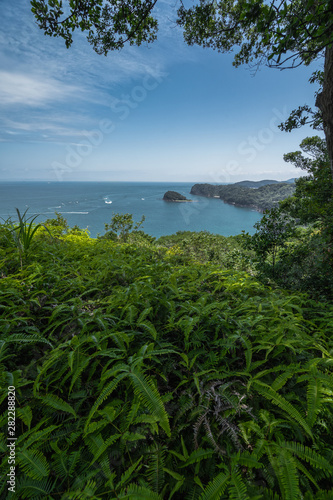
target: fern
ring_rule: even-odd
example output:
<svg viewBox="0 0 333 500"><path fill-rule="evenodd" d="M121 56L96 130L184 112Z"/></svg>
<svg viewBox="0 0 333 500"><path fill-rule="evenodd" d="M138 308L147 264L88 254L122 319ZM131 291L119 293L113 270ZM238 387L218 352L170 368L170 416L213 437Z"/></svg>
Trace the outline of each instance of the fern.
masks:
<svg viewBox="0 0 333 500"><path fill-rule="evenodd" d="M50 394L46 394L42 396L38 396L42 404L49 406L57 410L72 414L76 419L78 417L77 416L73 408L66 402L59 397L55 395Z"/></svg>
<svg viewBox="0 0 333 500"><path fill-rule="evenodd" d="M121 492L116 495L118 496L113 498L124 500L163 500L163 498L158 494L149 489L150 488L134 485L129 485L125 492ZM110 499L111 500L111 496Z"/></svg>
<svg viewBox="0 0 333 500"><path fill-rule="evenodd" d="M41 451L31 449L29 450L22 450L18 452L17 457L18 463L20 467L25 473L25 474L33 479L37 480L41 480L49 475L50 470L46 458Z"/></svg>
<svg viewBox="0 0 333 500"><path fill-rule="evenodd" d="M132 476L134 472L139 472L142 466L141 461L142 461L142 457L140 457L137 461L126 470L122 475L119 482L116 487L118 489L123 487L128 481L132 479Z"/></svg>
<svg viewBox="0 0 333 500"><path fill-rule="evenodd" d="M299 489L299 484L296 464L294 460L290 454L287 450L281 450L276 457L274 463L276 466L275 471L280 484L280 488L283 493L283 498L286 500L295 500L301 497L301 493Z"/></svg>
<svg viewBox="0 0 333 500"><path fill-rule="evenodd" d="M216 476L208 485L205 489L203 493L200 495L199 500L219 500L224 492L227 486L230 481L230 474L222 472Z"/></svg>
<svg viewBox="0 0 333 500"><path fill-rule="evenodd" d="M18 481L16 487L16 494L18 498L27 499L33 498L35 500L44 500L50 497L50 498L55 489L57 481L48 479L44 480L36 480L25 478Z"/></svg>
<svg viewBox="0 0 333 500"><path fill-rule="evenodd" d="M148 377L144 377L137 369L132 369L130 373L128 374L133 384L135 393L143 403L147 405L147 407L151 413L159 418L159 423L169 437L171 434L169 420L162 401L160 396L152 381Z"/></svg>
<svg viewBox="0 0 333 500"><path fill-rule="evenodd" d="M62 234L55 242L43 230L34 233L34 254L30 253L29 267L24 261L23 270L10 244L2 248L0 288L0 364L0 402L7 403L7 386L15 386L17 409L17 498L112 499L128 498L179 500L250 498L254 500L297 498L320 500L329 498L333 474L333 410L332 344L331 332L333 308L274 287L270 289L248 274L201 261L213 258L213 250L206 245L214 235L174 235L178 242L171 252L160 244L147 246L89 238L80 233ZM4 454L0 467L0 496L5 498L8 467L5 435L0 433L0 448ZM224 261L233 251L231 240L214 240L214 253ZM0 427L5 429L9 417L5 410L0 416Z"/></svg>
<svg viewBox="0 0 333 500"><path fill-rule="evenodd" d="M314 376L310 378L307 388L307 420L312 427L320 410L322 402L322 393L321 395L322 384L320 380Z"/></svg>
<svg viewBox="0 0 333 500"><path fill-rule="evenodd" d="M313 440L313 436L311 430L308 424L298 411L287 401L280 395L269 386L261 382L257 381L253 381L253 386L258 392L260 394L271 401L278 406L300 425Z"/></svg>
<svg viewBox="0 0 333 500"><path fill-rule="evenodd" d="M247 489L245 484L244 483L240 472L232 472L231 474L230 481L230 485L228 489L229 495L229 499L232 500L249 500L250 497L247 494Z"/></svg>
<svg viewBox="0 0 333 500"><path fill-rule="evenodd" d="M307 462L312 466L320 469L326 472L328 475L333 474L333 466L328 462L326 458L325 458L314 450L299 443L295 442L284 442L279 445L283 448L295 454L298 458Z"/></svg>

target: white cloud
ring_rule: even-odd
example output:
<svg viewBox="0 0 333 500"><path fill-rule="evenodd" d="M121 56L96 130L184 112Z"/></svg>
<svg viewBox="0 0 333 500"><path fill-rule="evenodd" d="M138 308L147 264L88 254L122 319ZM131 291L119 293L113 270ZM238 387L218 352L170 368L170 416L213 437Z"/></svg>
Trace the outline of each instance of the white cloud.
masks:
<svg viewBox="0 0 333 500"><path fill-rule="evenodd" d="M73 98L81 89L77 86L65 84L57 80L36 75L27 75L22 73L7 71L0 71L0 104L7 105L11 105L16 104L30 106L43 106L54 101L63 101L70 97Z"/></svg>
<svg viewBox="0 0 333 500"><path fill-rule="evenodd" d="M25 122L17 122L8 120L7 123L8 126L17 131L26 132L48 132L52 133L56 135L67 136L82 136L82 129L71 128L67 127L58 126L50 123L42 122L33 122L29 123ZM7 133L17 133L19 132L7 131Z"/></svg>

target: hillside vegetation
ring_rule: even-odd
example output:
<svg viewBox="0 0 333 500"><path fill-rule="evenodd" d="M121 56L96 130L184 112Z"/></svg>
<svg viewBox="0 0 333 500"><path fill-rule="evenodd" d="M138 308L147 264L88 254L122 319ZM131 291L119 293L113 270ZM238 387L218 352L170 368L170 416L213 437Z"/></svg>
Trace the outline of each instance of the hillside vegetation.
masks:
<svg viewBox="0 0 333 500"><path fill-rule="evenodd" d="M259 187L256 188L243 184L248 182L252 186L251 181L245 181L242 183L238 183L227 185L195 184L191 189L191 194L209 197L217 197L227 203L236 205L241 207L252 208L262 211L278 206L279 202L293 195L295 191L295 184L287 183L281 183L274 181L261 181L264 182L273 182L273 184L266 184L262 185L258 183Z"/></svg>
<svg viewBox="0 0 333 500"><path fill-rule="evenodd" d="M94 239L77 228L69 229L62 216L36 228L33 237L26 220L16 229L8 222L1 225L0 250L1 265L0 360L1 400L2 404L0 444L2 454L0 496L6 499L8 466L7 443L7 387L16 387L16 488L10 499L173 499L177 500L254 499L330 499L333 494L333 412L332 341L333 307L296 290L288 291L259 281L255 263L255 250L242 248L244 236L230 238L204 233L181 233L155 241L141 231L127 232L119 230L119 217L105 228L110 229L116 221L118 233L109 231L104 238Z"/></svg>

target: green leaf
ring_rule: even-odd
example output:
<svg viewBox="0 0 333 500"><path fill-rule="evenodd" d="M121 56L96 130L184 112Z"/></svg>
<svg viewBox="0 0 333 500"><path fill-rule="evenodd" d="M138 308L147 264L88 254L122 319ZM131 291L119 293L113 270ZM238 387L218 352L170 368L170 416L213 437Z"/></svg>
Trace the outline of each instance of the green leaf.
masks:
<svg viewBox="0 0 333 500"><path fill-rule="evenodd" d="M290 453L286 450L280 450L277 454L276 458L276 462L277 466L275 469L280 485L281 490L283 493L283 498L286 500L294 500L300 498L300 494L298 476L295 462L292 457Z"/></svg>
<svg viewBox="0 0 333 500"><path fill-rule="evenodd" d="M199 500L219 500L224 492L230 480L230 474L222 472L215 477L207 486L204 491L200 496Z"/></svg>
<svg viewBox="0 0 333 500"><path fill-rule="evenodd" d="M273 403L279 407L284 411L304 429L309 436L313 439L312 432L308 424L296 408L295 408L286 400L269 386L261 382L257 381L253 381L252 384L255 389L262 395Z"/></svg>
<svg viewBox="0 0 333 500"><path fill-rule="evenodd" d="M133 369L128 375L131 380L134 387L134 392L144 404L146 404L150 412L155 415L159 418L159 423L169 437L171 433L168 416L166 412L160 395L158 391L153 383L148 377L143 375L138 369Z"/></svg>
<svg viewBox="0 0 333 500"><path fill-rule="evenodd" d="M77 416L74 410L69 404L59 397L55 395L49 394L45 394L47 395L39 396L38 400L39 399L42 403L43 404L49 406L57 410L64 411L64 412L72 414L76 419L78 417Z"/></svg>
<svg viewBox="0 0 333 500"><path fill-rule="evenodd" d="M316 418L321 408L322 398L321 392L322 386L321 381L317 378L310 378L307 388L307 420L312 427L315 422Z"/></svg>
<svg viewBox="0 0 333 500"><path fill-rule="evenodd" d="M249 500L249 496L247 494L247 489L245 484L244 483L240 472L234 473L234 471L231 475L230 482L230 486L228 490L229 494L229 499L232 500Z"/></svg>
<svg viewBox="0 0 333 500"><path fill-rule="evenodd" d="M45 457L41 451L37 450L22 450L17 453L17 457L18 463L20 467L24 472L28 476L34 479L39 480L43 479L49 475L49 466L47 461Z"/></svg>
<svg viewBox="0 0 333 500"><path fill-rule="evenodd" d="M119 482L117 485L117 488L119 488L125 485L131 477L131 476L134 471L138 471L143 466L139 463L141 462L143 457L142 456L132 465L123 473Z"/></svg>
<svg viewBox="0 0 333 500"><path fill-rule="evenodd" d="M171 471L171 470L164 467L163 466L163 471L164 471L170 475L175 479L178 481L184 481L185 479L185 477L184 476L177 473L178 472Z"/></svg>
<svg viewBox="0 0 333 500"><path fill-rule="evenodd" d="M179 468L183 468L195 463L197 463L205 459L207 459L214 455L214 451L212 450L198 449L191 453L184 464L179 465Z"/></svg>

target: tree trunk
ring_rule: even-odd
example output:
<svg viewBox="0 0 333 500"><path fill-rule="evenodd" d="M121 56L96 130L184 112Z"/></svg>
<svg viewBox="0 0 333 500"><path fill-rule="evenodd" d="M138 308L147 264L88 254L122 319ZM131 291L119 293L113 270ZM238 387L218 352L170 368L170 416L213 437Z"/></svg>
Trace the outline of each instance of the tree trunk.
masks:
<svg viewBox="0 0 333 500"><path fill-rule="evenodd" d="M324 78L322 92L317 96L316 105L320 110L322 114L323 123L330 165L331 174L333 180L333 46L331 47L327 47L325 51Z"/></svg>

